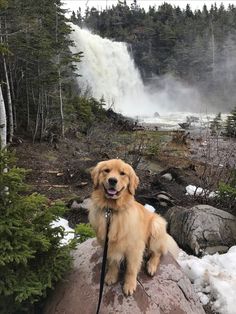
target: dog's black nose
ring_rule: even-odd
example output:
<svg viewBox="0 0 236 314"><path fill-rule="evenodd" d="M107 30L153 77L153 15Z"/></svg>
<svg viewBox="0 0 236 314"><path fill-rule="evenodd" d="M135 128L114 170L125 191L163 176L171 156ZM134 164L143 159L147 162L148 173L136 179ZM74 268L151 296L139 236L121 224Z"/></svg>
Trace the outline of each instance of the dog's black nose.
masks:
<svg viewBox="0 0 236 314"><path fill-rule="evenodd" d="M112 177L108 179L108 181L110 185L111 186L115 186L117 183L118 182L116 178L115 178Z"/></svg>

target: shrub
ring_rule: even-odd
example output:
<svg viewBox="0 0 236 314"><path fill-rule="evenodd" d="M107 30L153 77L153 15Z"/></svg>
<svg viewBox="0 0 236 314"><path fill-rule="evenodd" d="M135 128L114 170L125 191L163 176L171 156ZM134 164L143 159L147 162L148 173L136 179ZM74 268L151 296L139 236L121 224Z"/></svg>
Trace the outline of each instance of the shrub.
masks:
<svg viewBox="0 0 236 314"><path fill-rule="evenodd" d="M95 232L92 228L90 224L86 224L82 223L80 224L78 224L75 229L75 232L78 237L79 244L85 241L90 238L95 237Z"/></svg>
<svg viewBox="0 0 236 314"><path fill-rule="evenodd" d="M68 107L66 112L69 117L69 123L70 125L73 120L76 125L80 125L79 126L80 131L86 134L87 133L89 129L95 121L101 121L105 119L106 117L106 112L104 108L105 104L103 98L99 101L91 97L87 98L83 96L76 96L71 100L71 104Z"/></svg>
<svg viewBox="0 0 236 314"><path fill-rule="evenodd" d="M221 204L227 208L227 210L232 211L234 215L235 214L236 206L236 170L233 170L232 173L232 178L230 182L229 183L225 183L221 182L219 185L219 193L218 200L220 203Z"/></svg>
<svg viewBox="0 0 236 314"><path fill-rule="evenodd" d="M160 151L160 148L159 143L152 143L154 144L150 144L147 148L147 155L152 158L155 157L157 157Z"/></svg>
<svg viewBox="0 0 236 314"><path fill-rule="evenodd" d="M41 195L35 193L28 196L24 179L26 171L14 166L14 160L10 154L5 151L0 151L0 314L21 313L25 312L30 313L34 306L34 303L42 300L46 295L48 288L52 288L56 281L60 280L65 272L69 269L72 263L72 259L69 252L75 243L61 246L61 241L64 236L64 229L61 227L53 228L50 223L64 213L64 206L61 204L56 204L50 205L47 199ZM7 164L8 171L5 170Z"/></svg>

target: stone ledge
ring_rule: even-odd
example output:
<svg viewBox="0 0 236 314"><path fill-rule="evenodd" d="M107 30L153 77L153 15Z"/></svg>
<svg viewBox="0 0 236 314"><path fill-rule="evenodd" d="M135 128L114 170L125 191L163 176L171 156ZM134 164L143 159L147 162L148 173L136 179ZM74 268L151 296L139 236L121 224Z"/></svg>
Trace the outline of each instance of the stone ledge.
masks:
<svg viewBox="0 0 236 314"><path fill-rule="evenodd" d="M141 271L138 277L138 282L137 289L133 296L129 297L125 297L122 291L122 286L123 274L121 270L120 279L118 283L110 287L106 286L104 288L103 300L101 306L100 314L111 314L115 313L136 314L142 313L151 314L201 314L205 313L191 284L179 265L169 253L162 257L160 266L156 275L152 278ZM68 274L63 282L59 283L46 304L44 311L45 314L95 314L98 300L100 273L102 257L102 250L98 245L95 239L90 239L80 245L74 253L74 269Z"/></svg>

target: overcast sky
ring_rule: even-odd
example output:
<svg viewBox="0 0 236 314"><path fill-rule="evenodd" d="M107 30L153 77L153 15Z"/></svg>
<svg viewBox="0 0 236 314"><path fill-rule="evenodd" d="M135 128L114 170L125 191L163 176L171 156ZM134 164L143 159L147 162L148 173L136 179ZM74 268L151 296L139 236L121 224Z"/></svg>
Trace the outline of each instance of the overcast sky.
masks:
<svg viewBox="0 0 236 314"><path fill-rule="evenodd" d="M165 0L167 1L159 0L137 0L137 4L142 7L148 10L149 5L153 6L156 5L157 7L165 2L170 3L173 5L180 6L181 8L185 8L187 4L190 4L192 10L198 9L202 9L203 5L206 4L209 8L212 4L216 3L218 7L222 2L226 8L227 8L229 4L234 4L236 7L236 0L219 0L214 1L208 0L188 0L190 1L182 0ZM72 11L76 11L80 6L83 12L87 5L89 8L94 7L97 9L104 9L107 7L105 6L110 7L114 4L114 5L117 4L118 0L66 0L62 1L65 3L65 8L66 8ZM129 5L134 2L132 0L126 0L127 4Z"/></svg>

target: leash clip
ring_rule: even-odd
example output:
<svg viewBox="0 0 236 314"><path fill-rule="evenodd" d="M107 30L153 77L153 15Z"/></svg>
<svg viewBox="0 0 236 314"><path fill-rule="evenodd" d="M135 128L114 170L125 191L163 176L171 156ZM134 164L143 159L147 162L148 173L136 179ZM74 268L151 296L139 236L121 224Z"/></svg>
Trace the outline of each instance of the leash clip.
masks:
<svg viewBox="0 0 236 314"><path fill-rule="evenodd" d="M110 219L111 213L111 209L109 208L108 207L105 211L105 217L106 219Z"/></svg>

